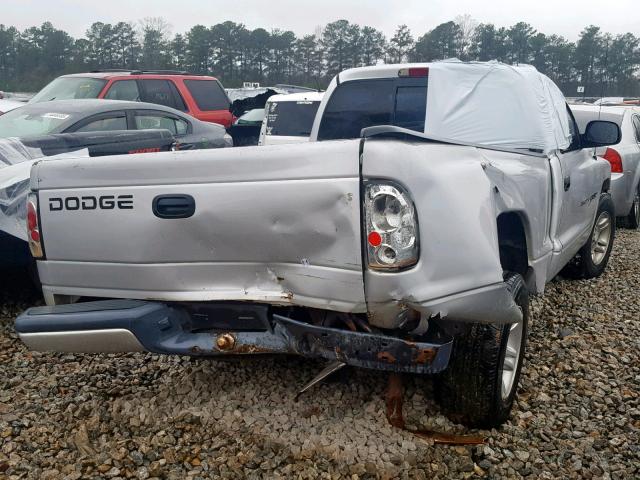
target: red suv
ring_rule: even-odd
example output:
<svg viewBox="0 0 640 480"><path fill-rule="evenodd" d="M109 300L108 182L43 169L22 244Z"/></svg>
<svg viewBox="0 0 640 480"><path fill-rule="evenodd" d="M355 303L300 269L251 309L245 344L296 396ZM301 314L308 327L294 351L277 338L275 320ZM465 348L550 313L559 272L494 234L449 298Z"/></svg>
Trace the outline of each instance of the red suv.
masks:
<svg viewBox="0 0 640 480"><path fill-rule="evenodd" d="M215 77L195 75L184 72L166 71L116 70L101 70L88 73L66 75L57 78L47 85L32 99L31 103L55 100L98 98L117 100L140 101L168 106L189 114L200 120L221 124L227 128L231 126L234 120L233 116L229 110L230 101L222 85Z"/></svg>

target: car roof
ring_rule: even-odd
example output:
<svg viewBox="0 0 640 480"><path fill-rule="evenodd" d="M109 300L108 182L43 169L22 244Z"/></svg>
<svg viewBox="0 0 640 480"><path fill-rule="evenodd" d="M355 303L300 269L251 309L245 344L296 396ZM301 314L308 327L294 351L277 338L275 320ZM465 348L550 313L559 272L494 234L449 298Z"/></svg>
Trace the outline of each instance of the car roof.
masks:
<svg viewBox="0 0 640 480"><path fill-rule="evenodd" d="M458 74L468 69L470 76L480 71L489 72L497 70L503 78L513 77L514 73L522 77L525 83L537 85L539 77L545 77L545 75L538 71L533 65L525 64L511 65L496 61L462 61L454 58L435 62L415 63L388 64L351 68L341 72L335 77L338 83L356 80L399 78L400 71L405 70L418 69L447 70L456 71ZM463 67L463 71L458 67Z"/></svg>
<svg viewBox="0 0 640 480"><path fill-rule="evenodd" d="M325 92L300 92L302 93L284 94L280 94L271 96L267 101L270 102L278 101L280 102L287 101L291 102L304 101L318 102L322 101Z"/></svg>
<svg viewBox="0 0 640 480"><path fill-rule="evenodd" d="M27 109L31 112L36 113L40 112L49 113L53 112L58 113L72 114L81 113L88 115L125 109L125 110L136 109L141 110L148 109L159 110L182 115L182 113L172 108L157 104L142 102L113 100L95 99L76 99L72 100L55 100L51 101L26 104L22 109Z"/></svg>
<svg viewBox="0 0 640 480"><path fill-rule="evenodd" d="M183 78L192 79L217 80L217 78L212 76L187 73L188 72L177 72L173 73L158 71L151 71L121 70L123 71L116 70L110 71L99 71L79 73L64 75L58 78L90 78L103 79L107 80L113 78L128 77L134 79L144 78L153 79Z"/></svg>
<svg viewBox="0 0 640 480"><path fill-rule="evenodd" d="M570 108L577 120L582 119L596 120L600 119L605 120L612 121L620 125L624 116L627 111L638 113L640 113L640 109L636 107L623 105L610 106L588 105L580 104L578 105L569 105Z"/></svg>

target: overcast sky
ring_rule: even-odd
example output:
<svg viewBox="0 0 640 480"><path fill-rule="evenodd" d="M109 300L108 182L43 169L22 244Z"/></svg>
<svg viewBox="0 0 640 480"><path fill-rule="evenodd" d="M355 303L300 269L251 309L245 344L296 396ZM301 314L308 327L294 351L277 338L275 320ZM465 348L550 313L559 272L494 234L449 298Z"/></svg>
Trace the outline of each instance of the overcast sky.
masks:
<svg viewBox="0 0 640 480"><path fill-rule="evenodd" d="M525 21L541 32L560 34L572 40L576 39L584 26L594 24L613 34L630 32L640 36L640 0L533 0L522 2L515 0L404 0L400 1L382 0L357 1L353 0L316 0L309 2L301 0L105 0L0 0L0 23L15 26L20 29L50 21L57 27L65 30L75 37L82 36L90 24L96 21L111 23L122 21L135 21L145 17L162 16L171 24L173 33L183 32L196 24L211 25L226 20L242 22L249 28L263 27L269 30L275 28L292 30L298 35L314 32L317 27L341 18L360 24L374 26L390 36L398 24L406 23L416 37L438 25L466 12L480 22L489 22L501 26L508 26L519 21Z"/></svg>

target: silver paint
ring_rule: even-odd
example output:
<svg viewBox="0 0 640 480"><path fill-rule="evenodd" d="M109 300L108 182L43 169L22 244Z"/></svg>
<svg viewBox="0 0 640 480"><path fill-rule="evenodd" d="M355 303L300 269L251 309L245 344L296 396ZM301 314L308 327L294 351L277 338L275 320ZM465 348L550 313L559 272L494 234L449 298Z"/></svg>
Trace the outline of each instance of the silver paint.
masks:
<svg viewBox="0 0 640 480"><path fill-rule="evenodd" d="M66 352L89 353L98 353L143 352L144 348L131 331L124 329L100 329L98 330L73 331L34 333L23 333L19 335L21 339L30 350L41 351Z"/></svg>
<svg viewBox="0 0 640 480"><path fill-rule="evenodd" d="M566 244L560 242L558 230L568 213L567 209L588 192L599 194L602 183L607 177L607 163L594 159L588 151L573 152L582 156L578 166L586 173L577 175L573 191L566 192L555 184L562 175L562 155L549 157L496 151L465 146L372 138L366 141L362 161L364 181L392 180L401 184L412 197L417 210L420 238L420 260L416 266L396 274L365 270L365 288L370 322L376 326L392 328L397 324L397 316L403 309L411 308L430 316L438 316L460 321L512 323L521 321L521 313L501 282L503 272L499 257L496 219L503 212L515 212L522 220L525 228L530 270L527 281L533 291L542 293L544 286L587 240L597 207L597 199L582 206L579 213L584 225L572 225L571 238L563 238Z"/></svg>
<svg viewBox="0 0 640 480"><path fill-rule="evenodd" d="M564 218L580 199L599 193L609 165L585 151L575 152L581 171L569 193L562 189L563 155L546 157L457 145L439 144L373 137L363 142L362 179L392 181L404 187L415 203L420 235L420 260L414 268L394 273L364 270L361 264L359 140L339 141L182 154L157 154L152 166L144 156L113 157L103 162L62 161L38 164L33 170L32 186L39 189L43 235L47 260L38 264L46 301L67 295L187 301L241 300L369 314L371 324L394 329L403 310L411 307L425 315L460 321L510 323L521 321L521 313L504 287L498 248L496 217L503 212L517 212L525 225L530 269L528 284L538 293L588 239L598 200L581 204L582 227ZM133 193L135 210L48 212L45 206L51 196L80 195L86 192L93 195ZM166 193L190 193L196 200L196 214L189 219L169 220L154 217L149 206L154 196ZM571 229L562 232L563 220Z"/></svg>
<svg viewBox="0 0 640 480"><path fill-rule="evenodd" d="M32 186L39 190L41 222L47 260L39 263L39 272L46 298L50 300L56 295L76 295L183 301L238 300L299 305L349 312L365 312L361 259L360 214L359 139L329 143L229 149L224 156L217 150L155 154L149 162L144 155L115 156L100 162L61 161L39 163L32 171ZM134 210L85 210L50 212L48 206L50 197L129 194L134 196ZM157 218L150 209L155 195L187 192L195 198L197 212L191 218L170 220Z"/></svg>

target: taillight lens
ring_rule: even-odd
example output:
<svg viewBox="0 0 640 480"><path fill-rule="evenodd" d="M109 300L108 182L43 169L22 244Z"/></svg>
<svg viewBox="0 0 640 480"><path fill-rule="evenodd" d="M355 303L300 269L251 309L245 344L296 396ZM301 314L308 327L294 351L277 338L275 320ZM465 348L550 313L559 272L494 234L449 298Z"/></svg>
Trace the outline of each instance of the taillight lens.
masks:
<svg viewBox="0 0 640 480"><path fill-rule="evenodd" d="M607 148L603 157L605 159L610 163L611 167L611 173L623 173L623 169L622 158L620 154L616 150L612 148Z"/></svg>
<svg viewBox="0 0 640 480"><path fill-rule="evenodd" d="M38 220L38 204L37 195L33 193L28 195L27 204L27 230L28 242L31 253L34 258L43 258L42 240Z"/></svg>
<svg viewBox="0 0 640 480"><path fill-rule="evenodd" d="M412 77L414 78L419 77L427 77L429 71L428 67L413 67L411 68L403 68L398 71L398 77Z"/></svg>
<svg viewBox="0 0 640 480"><path fill-rule="evenodd" d="M379 269L399 269L409 267L417 263L419 251L418 240L418 226L414 206L409 196L398 187L393 185L378 183L369 183L366 187L364 206L365 214L368 264L370 268Z"/></svg>

